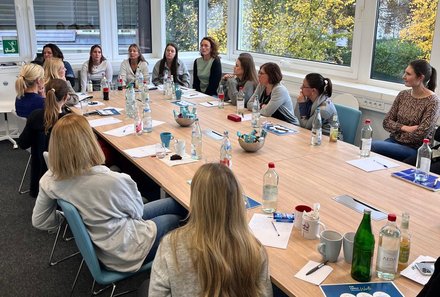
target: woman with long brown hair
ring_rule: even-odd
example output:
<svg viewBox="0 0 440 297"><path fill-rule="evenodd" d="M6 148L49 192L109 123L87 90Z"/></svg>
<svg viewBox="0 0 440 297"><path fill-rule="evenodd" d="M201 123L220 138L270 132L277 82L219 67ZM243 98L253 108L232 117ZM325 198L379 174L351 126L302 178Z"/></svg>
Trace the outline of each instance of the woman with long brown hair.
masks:
<svg viewBox="0 0 440 297"><path fill-rule="evenodd" d="M193 84L193 88L198 91L204 93L208 95L217 95L217 89L220 82L222 73L222 69L218 49L218 45L216 41L211 37L204 37L200 43L200 51L201 57L196 59L194 62L193 71L194 75Z"/></svg>
<svg viewBox="0 0 440 297"><path fill-rule="evenodd" d="M128 49L128 59L124 60L121 64L120 69L120 77L125 85L134 82L138 73L141 72L145 81L149 82L149 74L148 63L143 56L139 47L137 44L131 44Z"/></svg>
<svg viewBox="0 0 440 297"><path fill-rule="evenodd" d="M88 60L82 65L81 74L81 91L85 92L88 81L91 80L93 84L93 91L100 91L100 84L101 80L104 74L107 80L111 81L113 76L113 71L111 63L104 57L101 46L97 44L91 47L89 60Z"/></svg>
<svg viewBox="0 0 440 297"><path fill-rule="evenodd" d="M272 296L272 288L268 268L268 261L265 249L250 231L247 223L245 206L242 191L237 179L229 168L219 163L212 163L201 166L192 179L191 188L190 217L186 225L172 232L163 238L154 261L150 278L149 296L156 297L164 296L235 297L249 297Z"/></svg>
<svg viewBox="0 0 440 297"><path fill-rule="evenodd" d="M67 85L67 82L61 79L53 79L45 85L46 94L45 105L44 109L36 109L30 114L27 120L26 125L17 142L20 148L25 149L31 148L31 170L30 191L30 195L35 198L38 194L39 188L39 181L42 175L48 170L43 157L43 152L48 150L48 144L52 128L59 118L65 115L62 109L69 97L69 89Z"/></svg>

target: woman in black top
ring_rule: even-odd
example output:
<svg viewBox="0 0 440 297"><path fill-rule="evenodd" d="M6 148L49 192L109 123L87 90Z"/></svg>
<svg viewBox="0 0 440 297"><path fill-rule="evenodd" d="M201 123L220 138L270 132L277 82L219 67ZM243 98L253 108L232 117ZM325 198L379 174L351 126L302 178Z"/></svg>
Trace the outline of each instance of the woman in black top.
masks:
<svg viewBox="0 0 440 297"><path fill-rule="evenodd" d="M44 109L37 109L32 112L27 119L26 125L17 142L21 149L26 149L31 148L31 170L30 195L35 198L38 194L39 186L39 181L42 175L48 170L43 157L43 152L47 151L51 129L59 118L61 118L64 114L62 109L69 97L69 89L66 81L59 79L53 79L45 85L46 96Z"/></svg>

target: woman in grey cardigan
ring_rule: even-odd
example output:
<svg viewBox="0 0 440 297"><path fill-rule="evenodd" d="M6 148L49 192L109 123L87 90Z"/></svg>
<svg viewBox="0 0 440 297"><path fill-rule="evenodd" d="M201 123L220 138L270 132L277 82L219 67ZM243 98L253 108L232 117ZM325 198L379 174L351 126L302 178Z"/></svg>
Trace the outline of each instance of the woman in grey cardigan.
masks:
<svg viewBox="0 0 440 297"><path fill-rule="evenodd" d="M259 84L251 98L247 104L247 109L252 110L252 106L255 99L258 99L260 104L261 109L260 111L261 115L268 117L273 117L290 123L295 125L299 125L298 119L294 114L293 105L290 96L286 87L281 84L282 76L279 66L275 63L269 62L269 63L262 64L258 73Z"/></svg>
<svg viewBox="0 0 440 297"><path fill-rule="evenodd" d="M336 108L331 100L332 90L332 81L328 78L324 78L321 74L315 73L310 73L304 78L295 108L295 114L299 119L301 127L311 130L317 107L320 107L320 112L322 120L322 126L323 134L329 135L330 127L333 121L333 115L337 115Z"/></svg>

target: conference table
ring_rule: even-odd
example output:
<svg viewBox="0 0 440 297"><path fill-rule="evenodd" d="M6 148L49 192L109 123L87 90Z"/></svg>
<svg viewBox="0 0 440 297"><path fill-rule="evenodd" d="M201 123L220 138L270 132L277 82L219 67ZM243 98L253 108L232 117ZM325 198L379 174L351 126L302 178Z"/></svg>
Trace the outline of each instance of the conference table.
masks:
<svg viewBox="0 0 440 297"><path fill-rule="evenodd" d="M410 212L410 230L412 237L410 263L420 255L427 255L437 258L440 254L440 221L437 217L440 213L440 194L407 183L391 176L392 172L405 169L410 166L394 161L399 167L371 172L365 172L345 162L359 158L359 148L344 142L330 143L325 135L320 146L310 146L311 131L271 118L261 119L295 129L299 133L280 136L268 132L264 147L254 153L245 152L238 144L237 132L248 133L252 130L250 121L234 122L227 119L227 115L235 112L235 106L227 105L222 110L214 106L207 107L199 103L216 100L213 97L194 96L198 98L182 99L196 104L198 117L202 130L213 130L221 134L224 130L228 130L232 146L232 170L238 178L246 194L261 203L263 175L267 169L268 162L274 162L280 178L277 210L281 212L293 213L295 205L320 203L320 218L328 230L335 230L342 234L356 230L362 218L361 214L335 201L334 197L346 194L386 212L397 213L399 225L402 212ZM174 119L173 110L179 111L179 107L166 98L160 90L150 91L150 103L153 119L165 122L153 128L153 132L140 135L132 134L122 137L111 136L103 132L129 124L133 124L133 120L126 117L124 111L116 117L123 122L95 127L95 132L140 169L167 193L188 209L190 204L190 187L189 182L198 168L206 162L218 162L220 153L221 140L214 139L203 134L203 150L202 159L196 162L171 167L155 157L131 158L124 150L160 143L160 133L167 131L172 133L175 139L185 140L187 154L190 150L192 127L180 127ZM320 240L305 240L298 229L294 228L290 237L287 249L266 247L269 257L271 281L289 296L322 296L320 287L304 281L293 276L310 260L321 262L323 256L316 250ZM334 269L322 284L357 283L350 276L351 265L345 263L342 250L336 263L328 263ZM400 275L393 282L405 296L415 296L421 290L422 286ZM125 91L111 91L110 101L103 101L100 92L93 93L94 101L102 102L108 107L125 108ZM386 224L386 220L372 221L372 226L376 241L375 253L373 259L375 265L379 229ZM251 219L254 213L262 213L261 206L247 211L248 219ZM372 282L380 281L373 272ZM90 120L101 118L95 115L87 117ZM103 105L89 108L102 109Z"/></svg>

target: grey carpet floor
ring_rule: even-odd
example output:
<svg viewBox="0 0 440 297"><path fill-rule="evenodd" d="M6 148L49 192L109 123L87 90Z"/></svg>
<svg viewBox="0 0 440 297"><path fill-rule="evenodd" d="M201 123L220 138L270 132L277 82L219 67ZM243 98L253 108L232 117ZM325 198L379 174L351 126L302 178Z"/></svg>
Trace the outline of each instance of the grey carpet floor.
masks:
<svg viewBox="0 0 440 297"><path fill-rule="evenodd" d="M50 251L56 235L34 229L31 223L31 215L35 200L27 194L20 195L17 190L29 155L28 152L19 149L13 150L12 145L7 141L0 141L0 296L4 297L15 296L69 296L71 286L81 259L79 255L55 266L50 267L48 263ZM93 281L88 269L83 267L73 296L89 296L91 286ZM144 274L118 284L117 291L133 289L137 288L148 276ZM77 251L74 241L65 242L61 241L56 252L58 257ZM109 296L110 292L106 291L99 296ZM124 296L137 296L136 292ZM28 187L29 180L25 180L25 187Z"/></svg>

